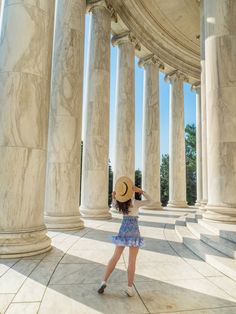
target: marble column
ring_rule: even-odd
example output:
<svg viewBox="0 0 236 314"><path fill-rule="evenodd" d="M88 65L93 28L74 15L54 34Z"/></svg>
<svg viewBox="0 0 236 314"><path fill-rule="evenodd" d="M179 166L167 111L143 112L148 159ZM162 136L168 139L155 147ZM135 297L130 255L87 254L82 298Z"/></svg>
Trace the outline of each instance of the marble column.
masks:
<svg viewBox="0 0 236 314"><path fill-rule="evenodd" d="M236 1L232 0L204 0L204 7L206 38L205 45L206 69L206 97L207 119L207 134L208 138L207 145L208 169L208 201L204 218L210 220L230 223L236 223L236 195L235 191L236 183L236 108L235 104L236 94L236 65L235 61L236 53Z"/></svg>
<svg viewBox="0 0 236 314"><path fill-rule="evenodd" d="M137 44L136 40L129 31L115 36L112 39L112 44L118 47L117 62L116 98L116 111L115 115L116 119L115 144L114 181L113 179L114 185L119 176L127 176L134 181L135 169L135 70L134 66L135 54L135 48Z"/></svg>
<svg viewBox="0 0 236 314"><path fill-rule="evenodd" d="M142 152L142 187L151 197L154 201L149 206L141 207L144 209L162 209L160 198L160 119L159 96L159 68L164 68L163 64L154 56L152 55L139 60L139 65L144 68L144 84L143 107L143 132L142 141L143 145Z"/></svg>
<svg viewBox="0 0 236 314"><path fill-rule="evenodd" d="M105 1L91 1L92 4L88 7L91 15L90 20L89 51L88 60L87 87L86 110L86 118L84 130L83 155L82 181L81 204L80 208L82 215L88 218L105 219L111 218L108 205L108 183L109 149L109 109L110 87L110 43L111 21L111 11L107 6Z"/></svg>
<svg viewBox="0 0 236 314"><path fill-rule="evenodd" d="M2 13L3 10L2 5L2 0L0 0L0 30L1 28L2 15L3 11Z"/></svg>
<svg viewBox="0 0 236 314"><path fill-rule="evenodd" d="M84 28L86 4L86 0L56 0L55 22L52 75L51 96L51 103L49 121L48 155L45 206L45 223L49 229L67 230L83 228L84 224L80 218L79 206L80 182L81 131L82 115L83 85L84 39Z"/></svg>
<svg viewBox="0 0 236 314"><path fill-rule="evenodd" d="M4 0L0 0L0 41L1 39L1 33L2 27L3 13L4 4Z"/></svg>
<svg viewBox="0 0 236 314"><path fill-rule="evenodd" d="M205 70L205 35L204 12L203 8L204 0L201 0L200 5L200 29L201 33L200 38L200 47L201 69L201 113L202 135L202 190L201 209L205 209L204 208L207 203L208 195L208 177L207 162L208 164L207 155L207 125L206 98L206 93Z"/></svg>
<svg viewBox="0 0 236 314"><path fill-rule="evenodd" d="M53 27L54 1L44 0L40 1L31 1L30 4L23 1L5 1L2 29L2 35L0 45L0 169L0 257L19 257L37 254L48 251L51 247L51 241L46 235L46 230L43 213L45 190L46 161L50 83L52 44Z"/></svg>
<svg viewBox="0 0 236 314"><path fill-rule="evenodd" d="M178 208L187 207L186 196L186 174L185 141L184 111L184 106L183 83L186 77L178 71L174 71L166 75L166 80L170 80L170 97L169 120L169 198L168 207Z"/></svg>
<svg viewBox="0 0 236 314"><path fill-rule="evenodd" d="M192 90L195 90L196 94L196 164L197 184L197 199L194 205L198 207L201 206L202 194L202 137L201 130L202 132L201 117L201 87L200 82L196 82L198 83L192 85Z"/></svg>

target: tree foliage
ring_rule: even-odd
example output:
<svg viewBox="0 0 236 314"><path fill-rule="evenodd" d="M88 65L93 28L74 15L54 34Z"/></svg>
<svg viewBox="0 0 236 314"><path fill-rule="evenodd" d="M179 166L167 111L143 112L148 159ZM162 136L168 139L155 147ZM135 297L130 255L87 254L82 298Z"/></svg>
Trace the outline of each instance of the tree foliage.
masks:
<svg viewBox="0 0 236 314"><path fill-rule="evenodd" d="M192 205L195 203L196 199L196 128L194 124L191 125L187 124L185 130L185 134L186 134L185 138L186 148L186 175L187 195L187 200L188 204Z"/></svg>
<svg viewBox="0 0 236 314"><path fill-rule="evenodd" d="M185 129L185 133L186 155L186 174L187 196L187 201L189 205L194 205L196 198L196 128L194 124L190 125L188 124ZM167 205L169 198L169 156L169 154L162 155L162 161L160 170L161 188L161 201L164 207Z"/></svg>
<svg viewBox="0 0 236 314"><path fill-rule="evenodd" d="M168 202L169 198L169 155L167 154L163 155L162 156L162 160L160 169L161 195L161 202L163 206L166 206Z"/></svg>
<svg viewBox="0 0 236 314"><path fill-rule="evenodd" d="M112 202L112 198L113 184L113 173L111 163L109 159L109 172L108 176L109 174L108 183L109 181L108 185L109 183L108 190L109 191L108 194L109 192L108 197L108 205L109 207Z"/></svg>
<svg viewBox="0 0 236 314"><path fill-rule="evenodd" d="M135 169L135 185L140 188L141 188L142 182L142 174L140 170L141 169L137 169L136 171ZM135 193L135 199L140 200L141 200L141 195L139 193Z"/></svg>

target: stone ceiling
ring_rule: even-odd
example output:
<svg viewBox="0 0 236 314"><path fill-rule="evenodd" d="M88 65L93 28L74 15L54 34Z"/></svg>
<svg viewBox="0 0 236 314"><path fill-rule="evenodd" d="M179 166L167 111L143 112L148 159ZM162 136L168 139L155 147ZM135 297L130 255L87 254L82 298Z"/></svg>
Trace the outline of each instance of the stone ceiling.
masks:
<svg viewBox="0 0 236 314"><path fill-rule="evenodd" d="M129 30L132 32L141 44L141 50L136 52L137 57L142 57L152 53L156 55L164 63L165 67L164 71L168 72L175 69L178 69L188 76L190 83L194 82L200 79L200 44L199 39L200 29L200 23L199 0L110 0L113 6L118 15L117 23L112 22L112 31L114 35Z"/></svg>

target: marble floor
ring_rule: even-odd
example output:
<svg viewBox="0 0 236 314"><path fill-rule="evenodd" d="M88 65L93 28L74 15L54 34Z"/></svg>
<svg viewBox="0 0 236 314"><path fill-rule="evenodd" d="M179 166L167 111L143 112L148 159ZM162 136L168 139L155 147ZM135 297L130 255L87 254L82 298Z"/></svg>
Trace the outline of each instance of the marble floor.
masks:
<svg viewBox="0 0 236 314"><path fill-rule="evenodd" d="M236 313L236 282L227 277L197 257L181 243L175 232L174 227L175 219L184 214L184 210L166 210L164 211L142 211L139 219L141 232L145 238L146 244L140 252L138 257L135 281L135 295L132 299L125 295L123 290L126 286L127 275L126 271L127 267L128 250L126 249L113 274L104 295L97 294L97 289L106 264L114 249L110 241L111 236L117 232L122 218L115 213L113 219L108 221L85 220L86 229L75 232L49 232L54 247L49 253L20 259L8 260L0 259L0 314L32 314L36 313L57 314L92 314L107 313L118 314L133 313L137 314L152 313L186 313L213 314Z"/></svg>

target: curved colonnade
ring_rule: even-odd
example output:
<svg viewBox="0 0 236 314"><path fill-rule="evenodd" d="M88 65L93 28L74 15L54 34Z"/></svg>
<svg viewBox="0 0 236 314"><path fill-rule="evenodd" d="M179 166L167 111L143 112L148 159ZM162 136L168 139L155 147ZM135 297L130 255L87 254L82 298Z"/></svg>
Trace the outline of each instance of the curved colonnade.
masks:
<svg viewBox="0 0 236 314"><path fill-rule="evenodd" d="M114 179L122 175L134 178L134 119L135 115L134 80L134 62L135 54L140 58L139 64L144 70L143 133L143 188L149 192L154 200L151 209L162 209L160 201L160 128L159 105L159 71L164 71L170 84L170 138L169 142L170 168L170 196L168 207L175 208L187 207L186 194L185 145L183 83L187 80L196 92L197 128L197 196L196 205L203 210L205 219L236 223L236 197L234 190L236 183L236 156L235 152L236 132L234 97L236 93L236 69L233 65L236 49L235 21L236 3L230 0L194 2L201 14L200 42L201 50L200 56L196 43L190 42L188 46L181 37L175 38L169 33L164 34L160 23L155 30L151 24L145 24L148 29L144 35L131 8L139 12L144 2L132 0L124 7L124 1L86 0L34 1L26 2L5 0L1 2L0 47L0 230L0 257L11 257L33 255L50 250L50 241L46 234L47 229L67 230L83 228L81 214L86 218L107 219L111 217L107 203L109 135L110 40L112 32L112 44L118 48L117 72L115 149L120 154L115 154ZM81 147L84 51L84 28L86 10L91 14L90 25L85 128L82 164L80 159ZM141 10L146 23L152 23L145 16L150 8L146 7ZM80 189L80 176L82 166L81 196ZM154 39L155 31L160 33ZM149 11L148 16L154 18Z"/></svg>

